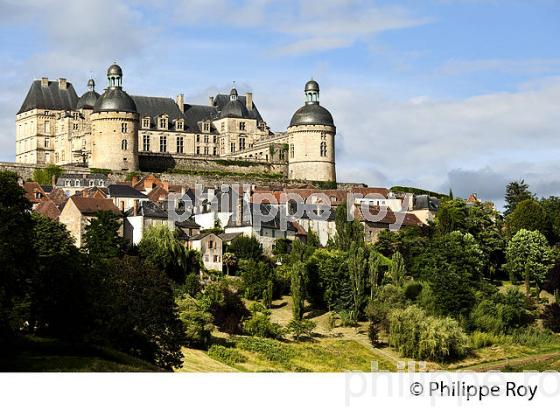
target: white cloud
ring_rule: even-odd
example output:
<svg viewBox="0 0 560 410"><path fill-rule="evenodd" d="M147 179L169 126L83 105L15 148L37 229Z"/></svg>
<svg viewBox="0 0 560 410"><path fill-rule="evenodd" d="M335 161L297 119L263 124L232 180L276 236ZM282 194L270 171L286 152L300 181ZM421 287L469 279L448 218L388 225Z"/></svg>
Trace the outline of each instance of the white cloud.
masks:
<svg viewBox="0 0 560 410"><path fill-rule="evenodd" d="M523 74L540 75L560 72L560 59L537 59L519 60L497 59L485 59L481 60L450 60L441 67L438 72L445 75L461 75L484 71L493 71L511 74Z"/></svg>

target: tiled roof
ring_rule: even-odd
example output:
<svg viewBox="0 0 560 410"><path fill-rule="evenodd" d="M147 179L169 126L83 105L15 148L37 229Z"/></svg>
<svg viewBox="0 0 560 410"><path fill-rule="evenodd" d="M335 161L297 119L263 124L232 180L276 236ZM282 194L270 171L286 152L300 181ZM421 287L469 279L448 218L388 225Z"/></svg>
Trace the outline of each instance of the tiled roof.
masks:
<svg viewBox="0 0 560 410"><path fill-rule="evenodd" d="M57 220L60 215L60 211L56 205L52 200L48 200L38 204L33 211L44 216L52 220Z"/></svg>
<svg viewBox="0 0 560 410"><path fill-rule="evenodd" d="M110 211L116 214L120 214L120 210L116 207L111 199L91 198L79 196L72 196L70 199L76 206L80 212L84 215L93 215L99 211Z"/></svg>
<svg viewBox="0 0 560 410"><path fill-rule="evenodd" d="M23 186L25 193L26 198L32 203L36 204L37 203L47 200L47 196L41 186L36 182L25 182Z"/></svg>
<svg viewBox="0 0 560 410"><path fill-rule="evenodd" d="M359 221L373 224L391 225L397 223L397 217L393 211L387 207L371 206L369 208L369 212L374 220L370 221L368 217L363 215L362 211L360 206L356 206L354 210L354 218ZM424 224L420 221L416 215L409 213L405 213L404 218L402 222L403 226L423 226ZM377 219L378 214L383 219L377 220ZM402 218L402 213L399 213L399 219Z"/></svg>

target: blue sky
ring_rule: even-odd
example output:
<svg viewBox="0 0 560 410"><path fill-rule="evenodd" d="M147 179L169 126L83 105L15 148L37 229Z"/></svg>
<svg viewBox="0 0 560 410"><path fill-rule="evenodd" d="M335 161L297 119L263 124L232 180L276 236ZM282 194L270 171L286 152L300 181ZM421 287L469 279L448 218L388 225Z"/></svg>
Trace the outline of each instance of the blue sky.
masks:
<svg viewBox="0 0 560 410"><path fill-rule="evenodd" d="M539 195L560 195L560 49L560 0L413 0L391 1L332 0L248 0L112 1L0 0L0 68L0 160L14 160L15 116L32 80L43 76L68 78L81 94L91 71L102 89L106 67L116 60L124 68L124 88L132 94L171 96L184 92L187 102L206 103L208 95L229 90L234 79L240 92L252 91L257 105L273 130L285 130L293 112L303 103L302 86L311 76L321 83L321 103L332 112L337 126L337 170L340 180L386 186L406 184L465 195L474 192L501 205L505 182L524 177Z"/></svg>

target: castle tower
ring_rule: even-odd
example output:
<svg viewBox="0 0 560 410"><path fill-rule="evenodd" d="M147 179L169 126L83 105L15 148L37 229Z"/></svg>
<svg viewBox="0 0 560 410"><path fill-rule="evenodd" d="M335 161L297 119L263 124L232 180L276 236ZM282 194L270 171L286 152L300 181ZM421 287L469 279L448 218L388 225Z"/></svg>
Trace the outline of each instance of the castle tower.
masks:
<svg viewBox="0 0 560 410"><path fill-rule="evenodd" d="M91 158L88 166L95 168L132 171L138 169L138 115L136 106L133 100L122 88L122 68L114 63L107 71L108 87L95 103L91 117L92 128L91 141Z"/></svg>
<svg viewBox="0 0 560 410"><path fill-rule="evenodd" d="M335 159L335 148L334 139L336 130L331 113L319 104L319 85L315 80L309 80L305 86L305 105L295 112L288 128L288 175L290 179L300 179L314 181L329 181L336 182Z"/></svg>

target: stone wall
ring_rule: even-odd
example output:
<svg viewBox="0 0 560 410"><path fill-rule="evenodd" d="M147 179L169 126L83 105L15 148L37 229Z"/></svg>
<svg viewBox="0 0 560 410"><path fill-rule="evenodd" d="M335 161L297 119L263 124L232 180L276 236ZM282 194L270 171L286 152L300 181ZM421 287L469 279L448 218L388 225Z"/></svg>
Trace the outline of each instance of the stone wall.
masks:
<svg viewBox="0 0 560 410"><path fill-rule="evenodd" d="M44 168L48 165L40 164L28 164L8 162L0 162L0 170L5 171L11 171L16 173L25 180L29 180L32 178L34 170L37 169ZM61 166L64 170L65 173L89 174L90 172L89 168L66 166Z"/></svg>
<svg viewBox="0 0 560 410"><path fill-rule="evenodd" d="M267 173L287 175L287 164L282 162L271 163L264 161L231 160L220 158L202 158L199 156L195 156L160 153L139 153L139 162L140 170L144 172L164 172L171 169L175 169L192 171L225 173L242 174L265 174Z"/></svg>

